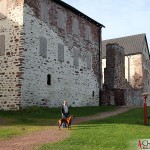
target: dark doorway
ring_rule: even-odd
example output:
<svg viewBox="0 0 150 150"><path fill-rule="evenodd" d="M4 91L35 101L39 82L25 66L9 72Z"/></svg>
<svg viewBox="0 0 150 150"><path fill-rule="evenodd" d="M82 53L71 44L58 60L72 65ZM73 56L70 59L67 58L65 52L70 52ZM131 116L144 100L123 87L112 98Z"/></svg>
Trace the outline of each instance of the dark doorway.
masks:
<svg viewBox="0 0 150 150"><path fill-rule="evenodd" d="M124 89L116 89L114 90L115 100L115 105L120 106L126 105L125 104L125 98L124 93Z"/></svg>

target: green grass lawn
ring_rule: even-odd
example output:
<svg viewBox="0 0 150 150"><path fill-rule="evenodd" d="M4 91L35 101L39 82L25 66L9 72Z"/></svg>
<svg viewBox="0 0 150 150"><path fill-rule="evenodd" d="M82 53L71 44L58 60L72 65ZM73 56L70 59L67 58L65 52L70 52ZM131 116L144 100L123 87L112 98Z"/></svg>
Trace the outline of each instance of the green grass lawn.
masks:
<svg viewBox="0 0 150 150"><path fill-rule="evenodd" d="M36 107L26 108L25 109L18 111L0 111L0 140L5 139L11 138L15 136L32 133L38 130L42 130L50 128L50 126L55 125L59 117L60 119L61 117L60 108L46 108L38 107L34 106ZM102 112L106 111L110 111L116 109L116 107L114 106L103 106L99 107L82 107L76 108L78 107L72 107L69 109L71 114L75 115L76 117L83 116L87 116L96 114Z"/></svg>
<svg viewBox="0 0 150 150"><path fill-rule="evenodd" d="M143 108L137 108L133 109L128 112L118 115L119 116L110 117L106 119L94 121L86 122L79 125L73 126L72 129L71 136L63 141L51 144L46 144L41 147L40 146L40 150L61 150L59 149L68 150L137 150L137 147L138 139L150 139L150 125L146 126L143 125ZM148 109L148 114L150 114L150 106Z"/></svg>
<svg viewBox="0 0 150 150"><path fill-rule="evenodd" d="M51 144L46 144L40 147L39 150L61 150L59 149L68 150L133 150L137 148L137 139L150 139L150 125L146 126L143 125L143 108L136 108L127 112L114 117L110 117L106 119L87 122L82 123L78 125L73 125L71 132L71 136L63 141ZM27 108L20 111L0 111L0 140L11 138L20 135L29 134L38 130L44 130L49 128L56 123L57 119L61 117L60 108L45 108L34 107L30 108ZM88 107L70 108L70 114L72 114L76 117L86 116L93 115L99 113L116 109L118 107L112 106L104 106L100 107ZM148 114L150 114L150 106L148 109Z"/></svg>

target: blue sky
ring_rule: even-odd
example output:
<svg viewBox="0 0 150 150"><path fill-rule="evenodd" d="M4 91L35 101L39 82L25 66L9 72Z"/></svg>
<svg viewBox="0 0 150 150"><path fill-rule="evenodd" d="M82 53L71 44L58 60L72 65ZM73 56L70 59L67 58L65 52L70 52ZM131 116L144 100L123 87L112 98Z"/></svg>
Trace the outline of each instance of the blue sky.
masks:
<svg viewBox="0 0 150 150"><path fill-rule="evenodd" d="M147 40L149 45L149 50L150 48L150 7L150 0L61 0L63 1L74 7L98 22L104 25L107 28L103 28L102 33L102 40L115 38L133 35L144 33L146 33Z"/></svg>

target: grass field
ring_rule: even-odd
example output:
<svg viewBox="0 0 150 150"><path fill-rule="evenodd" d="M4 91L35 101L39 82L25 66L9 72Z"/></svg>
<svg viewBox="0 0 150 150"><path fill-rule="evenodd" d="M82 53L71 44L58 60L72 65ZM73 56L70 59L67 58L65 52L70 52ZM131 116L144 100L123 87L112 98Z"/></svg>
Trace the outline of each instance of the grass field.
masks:
<svg viewBox="0 0 150 150"><path fill-rule="evenodd" d="M30 107L32 108L28 108L18 111L0 111L0 139L6 139L11 138L15 136L27 134L34 132L38 130L43 130L51 127L49 126L52 125L56 124L57 119L60 118L61 118L60 108L48 108ZM73 108L75 107L70 108L70 114L74 114L76 117L83 116L87 116L106 111L108 111L116 109L116 107L114 106L103 106L101 107L85 107Z"/></svg>
<svg viewBox="0 0 150 150"><path fill-rule="evenodd" d="M61 150L59 149L68 150L137 150L138 146L137 147L138 139L150 139L150 126L144 126L143 123L143 108L135 108L125 113L114 117L110 117L106 119L88 122L77 125L72 128L72 133L70 137L61 142L50 144L46 144L41 147L40 150ZM150 108L148 108L148 114L150 114Z"/></svg>

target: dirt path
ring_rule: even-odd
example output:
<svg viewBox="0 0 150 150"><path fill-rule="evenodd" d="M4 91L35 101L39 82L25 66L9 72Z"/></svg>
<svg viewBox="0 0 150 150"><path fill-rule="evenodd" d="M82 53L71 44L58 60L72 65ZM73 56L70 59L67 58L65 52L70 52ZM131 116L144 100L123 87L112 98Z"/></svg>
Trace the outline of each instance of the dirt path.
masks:
<svg viewBox="0 0 150 150"><path fill-rule="evenodd" d="M59 132L58 127L54 126L56 127L50 127L50 129L49 130L39 131L35 133L33 133L29 135L18 137L13 138L9 140L4 141L0 141L0 150L32 150L36 148L35 145L37 145L54 142L62 140L68 137L69 137L70 133L71 132L65 129L60 131ZM75 118L73 122L73 124L77 124L81 122L92 120L101 119L103 119L110 116L114 116L121 113L128 111L131 108L124 107L120 107L120 108L114 111L101 113L93 116L85 117Z"/></svg>

